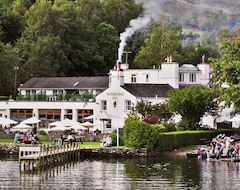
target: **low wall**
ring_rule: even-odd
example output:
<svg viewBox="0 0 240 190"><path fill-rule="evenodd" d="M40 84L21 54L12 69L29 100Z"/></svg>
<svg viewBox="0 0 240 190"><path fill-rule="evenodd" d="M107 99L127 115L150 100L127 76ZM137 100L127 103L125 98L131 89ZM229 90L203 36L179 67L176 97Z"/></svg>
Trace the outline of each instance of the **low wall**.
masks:
<svg viewBox="0 0 240 190"><path fill-rule="evenodd" d="M148 152L147 149L133 150L129 148L115 148L107 147L105 148L87 148L81 149L81 157L139 157L148 156Z"/></svg>
<svg viewBox="0 0 240 190"><path fill-rule="evenodd" d="M91 156L98 157L132 157L136 156L140 157L152 155L152 154L147 151L147 149L134 150L127 148L115 148L107 147L105 148L85 148L81 149L81 157L93 157ZM19 146L17 146L13 144L5 144L7 145L2 144L1 146L0 144L0 155L11 155L18 156L19 154Z"/></svg>
<svg viewBox="0 0 240 190"><path fill-rule="evenodd" d="M19 154L19 146L17 146L13 144L5 144L7 145L1 144L0 147L0 155L14 155L18 156Z"/></svg>

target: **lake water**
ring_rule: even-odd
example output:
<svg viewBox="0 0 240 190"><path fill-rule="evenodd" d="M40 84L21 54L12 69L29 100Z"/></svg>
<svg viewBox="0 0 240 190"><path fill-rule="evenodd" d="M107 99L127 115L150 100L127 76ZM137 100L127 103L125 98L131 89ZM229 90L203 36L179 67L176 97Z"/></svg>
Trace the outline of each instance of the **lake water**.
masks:
<svg viewBox="0 0 240 190"><path fill-rule="evenodd" d="M32 189L57 190L61 189L66 190L82 189L91 190L138 190L136 189L142 190L161 189L165 190L182 189L226 190L230 189L232 190L240 188L240 182L239 169L240 163L234 162L227 162L215 160L210 161L204 160L199 160L196 158L187 158L184 156L163 156L163 157L131 159L87 159L52 168L39 172L19 172L19 164L16 159L8 158L0 158L0 189L22 189L27 190Z"/></svg>

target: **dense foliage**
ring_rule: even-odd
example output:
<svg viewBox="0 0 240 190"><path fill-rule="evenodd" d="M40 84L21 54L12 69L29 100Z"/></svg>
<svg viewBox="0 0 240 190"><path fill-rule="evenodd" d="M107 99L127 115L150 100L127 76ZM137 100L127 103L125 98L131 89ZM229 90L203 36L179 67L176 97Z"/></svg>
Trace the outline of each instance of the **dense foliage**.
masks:
<svg viewBox="0 0 240 190"><path fill-rule="evenodd" d="M18 66L17 77L17 87L21 83L23 83L31 77L62 76L78 76L101 75L106 75L110 68L114 67L117 57L117 51L120 40L119 35L127 26L130 20L139 16L142 12L142 4L137 4L132 0L108 0L104 1L94 0L80 0L76 1L64 0L10 0L8 1L0 1L0 61L1 69L0 82L1 80L0 91L0 95L8 95L13 94L14 88L14 74L15 76L14 66Z"/></svg>
<svg viewBox="0 0 240 190"><path fill-rule="evenodd" d="M0 2L0 63L1 69L0 82L0 95L13 95L14 87L14 66L18 66L17 77L17 86L34 76L44 77L49 76L75 76L106 75L111 68L115 65L117 57L118 46L120 41L120 35L129 25L129 21L143 15L146 7L134 0L79 0L75 1L71 0L4 0ZM195 64L199 63L203 53L208 57L218 57L218 53L215 45L215 40L209 40L197 45L189 41L186 44L186 39L182 34L186 35L186 31L182 31L182 27L177 20L162 16L162 17L137 31L132 36L127 39L127 45L124 49L129 52L128 59L130 67L139 68L148 68L161 63L168 54L173 54L173 58L180 63L189 62ZM232 36L231 30L223 29L217 33L220 39ZM167 10L171 12L167 4L163 6L167 6ZM191 23L196 25L195 19ZM123 61L126 61L124 54Z"/></svg>
<svg viewBox="0 0 240 190"><path fill-rule="evenodd" d="M216 99L216 95L214 91L207 88L203 86L195 86L191 87L187 87L183 89L169 91L169 97L168 104L169 108L177 114L180 114L182 118L182 121L185 125L185 129L195 129L199 127L199 124L201 117L205 115L205 113L210 113L214 114L217 110L218 109Z"/></svg>
<svg viewBox="0 0 240 190"><path fill-rule="evenodd" d="M212 73L212 77L211 81L214 88L215 89L219 92L219 101L225 101L225 105L230 106L233 102L235 106L235 112L240 113L240 100L239 96L240 86L240 36L240 30L237 30L237 36L231 39L227 38L223 39L223 40L219 47L220 49L221 54L221 58L215 59L210 59L211 61L211 65L213 69Z"/></svg>
<svg viewBox="0 0 240 190"><path fill-rule="evenodd" d="M129 121L125 122L124 129L124 145L135 149L146 148L152 150L156 145L158 141L159 131L160 133L160 127L156 125L151 125L144 122L140 120L127 120Z"/></svg>
<svg viewBox="0 0 240 190"><path fill-rule="evenodd" d="M166 103L152 104L147 101L142 100L138 102L137 103L136 105L132 111L134 111L140 115L143 120L145 122L154 124L159 123L162 121L166 121L170 119L174 114L168 107L168 106Z"/></svg>

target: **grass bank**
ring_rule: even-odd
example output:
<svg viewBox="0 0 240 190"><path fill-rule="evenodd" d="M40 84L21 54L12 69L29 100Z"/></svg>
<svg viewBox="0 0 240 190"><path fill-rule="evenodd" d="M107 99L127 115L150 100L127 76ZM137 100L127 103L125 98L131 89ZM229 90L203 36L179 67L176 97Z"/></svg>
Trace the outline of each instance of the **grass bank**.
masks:
<svg viewBox="0 0 240 190"><path fill-rule="evenodd" d="M83 142L83 144L81 144L81 148L100 148L100 143L98 142ZM13 139L0 139L0 144L13 144L13 142L14 144ZM40 141L44 144L42 145L51 145L51 141L47 140L42 140ZM17 143L14 145L24 145L21 143ZM119 146L119 148L127 148L124 146Z"/></svg>

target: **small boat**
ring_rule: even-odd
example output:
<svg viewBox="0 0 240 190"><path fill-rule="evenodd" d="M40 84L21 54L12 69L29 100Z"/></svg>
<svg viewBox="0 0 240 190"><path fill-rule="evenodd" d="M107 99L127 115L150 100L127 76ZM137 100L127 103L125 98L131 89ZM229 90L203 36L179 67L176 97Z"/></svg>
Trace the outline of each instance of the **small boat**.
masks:
<svg viewBox="0 0 240 190"><path fill-rule="evenodd" d="M217 158L217 154L212 153L212 154L203 153L202 155L201 153L201 158L205 158L203 159L210 158ZM186 153L186 156L189 158L194 158L195 156L195 158L199 157L198 153L192 152L190 153ZM227 156L225 155L221 155L221 158L227 158Z"/></svg>
<svg viewBox="0 0 240 190"><path fill-rule="evenodd" d="M198 153L192 152L190 153L186 153L186 155L189 159L190 158L197 157L195 158L199 157ZM207 154L205 153L203 154L201 154L201 158L207 158Z"/></svg>
<svg viewBox="0 0 240 190"><path fill-rule="evenodd" d="M228 162L240 162L240 159L226 158L222 158L219 160L223 161Z"/></svg>

